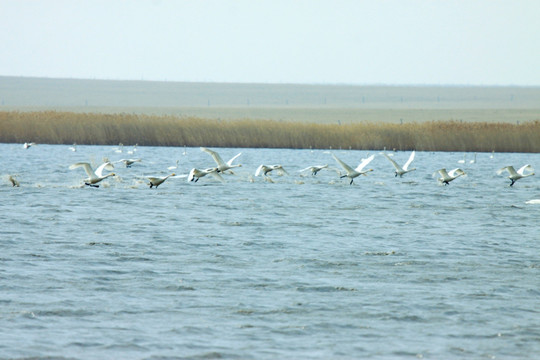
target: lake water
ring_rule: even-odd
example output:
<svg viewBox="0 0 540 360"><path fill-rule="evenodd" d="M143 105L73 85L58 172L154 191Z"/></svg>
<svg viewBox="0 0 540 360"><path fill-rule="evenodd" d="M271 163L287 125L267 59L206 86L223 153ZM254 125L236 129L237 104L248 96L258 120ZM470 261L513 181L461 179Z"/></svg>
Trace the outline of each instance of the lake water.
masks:
<svg viewBox="0 0 540 360"><path fill-rule="evenodd" d="M178 158L177 174L187 174L192 167L205 168L215 166L210 156L196 148L139 147L133 156L106 146L78 146L76 153L63 146L37 145L25 150L21 144L0 144L0 237L0 358L149 359L286 359L414 358L437 359L530 359L540 354L540 205L527 202L540 197L540 175L528 177L509 187L510 181L495 171L504 166L540 165L540 154L478 154L472 165L473 154L417 152L413 166L418 170L395 179L391 164L377 152L334 150L335 154L354 167L369 154L376 154L368 176L356 178L352 186L333 171L322 171L316 176L300 176L299 170L313 164L337 165L328 151L273 149L217 149L225 160L242 151L236 175L226 175L224 184L209 176L189 184L185 178L170 178L157 189L149 189L143 177L149 175L165 175ZM113 161L132 156L143 160L129 168L116 164L116 177L105 179L97 189L83 186L83 168L68 170L70 164L81 161L100 163L104 156ZM469 174L441 187L431 175L436 169L460 166ZM283 165L290 175L271 175L273 183L251 175L261 163ZM400 164L406 161L409 153L399 152L393 156ZM12 187L6 175L15 174L21 187Z"/></svg>

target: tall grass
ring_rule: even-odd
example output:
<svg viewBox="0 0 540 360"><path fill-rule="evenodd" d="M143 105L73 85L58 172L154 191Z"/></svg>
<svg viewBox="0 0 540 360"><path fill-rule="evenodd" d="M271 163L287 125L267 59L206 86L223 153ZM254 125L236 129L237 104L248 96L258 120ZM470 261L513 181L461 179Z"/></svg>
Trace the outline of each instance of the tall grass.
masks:
<svg viewBox="0 0 540 360"><path fill-rule="evenodd" d="M110 114L45 111L41 112L14 112L0 112L0 143L23 143L29 141L52 144L93 144L97 145L136 144L143 146L193 146L271 148L346 148L367 150L384 148L401 150L438 151L457 151L540 152L540 120L518 124L502 123L443 121L397 124L369 122L343 125L333 124L317 124L260 120L241 120L227 121L134 114Z"/></svg>

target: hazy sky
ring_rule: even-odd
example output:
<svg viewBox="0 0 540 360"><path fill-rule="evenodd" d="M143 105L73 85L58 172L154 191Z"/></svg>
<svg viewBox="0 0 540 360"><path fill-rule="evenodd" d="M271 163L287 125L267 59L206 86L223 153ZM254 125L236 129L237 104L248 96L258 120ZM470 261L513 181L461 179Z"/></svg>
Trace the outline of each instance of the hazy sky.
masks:
<svg viewBox="0 0 540 360"><path fill-rule="evenodd" d="M291 83L400 84L540 85L540 1L532 0L370 0L304 0L185 0L80 0L51 1L47 0L0 0L0 75L111 79L236 82Z"/></svg>

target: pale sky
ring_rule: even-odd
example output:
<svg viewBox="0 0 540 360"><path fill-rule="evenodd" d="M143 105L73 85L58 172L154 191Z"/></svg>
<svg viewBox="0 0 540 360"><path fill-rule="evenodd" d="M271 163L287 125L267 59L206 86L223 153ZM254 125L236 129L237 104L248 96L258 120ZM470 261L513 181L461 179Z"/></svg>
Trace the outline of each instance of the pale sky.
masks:
<svg viewBox="0 0 540 360"><path fill-rule="evenodd" d="M369 1L355 0L112 0L0 0L0 75L98 79L264 83L368 84L491 85L540 85L540 0L373 0Z"/></svg>

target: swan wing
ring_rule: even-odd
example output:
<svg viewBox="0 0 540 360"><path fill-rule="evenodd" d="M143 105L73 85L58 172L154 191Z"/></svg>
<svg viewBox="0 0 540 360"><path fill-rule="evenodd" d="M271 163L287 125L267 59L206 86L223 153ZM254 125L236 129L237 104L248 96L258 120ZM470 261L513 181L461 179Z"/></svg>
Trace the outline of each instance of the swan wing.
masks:
<svg viewBox="0 0 540 360"><path fill-rule="evenodd" d="M371 156L367 158L362 160L362 161L357 167L355 170L358 172L361 172L363 168L367 165L374 159L375 155L371 155Z"/></svg>
<svg viewBox="0 0 540 360"><path fill-rule="evenodd" d="M458 177L456 176L466 175L466 174L462 169L458 168L452 170L451 171L447 173L452 177Z"/></svg>
<svg viewBox="0 0 540 360"><path fill-rule="evenodd" d="M409 158L405 164L404 163L403 170L407 170L409 166L412 162L414 159L415 155L415 151L413 150Z"/></svg>
<svg viewBox="0 0 540 360"><path fill-rule="evenodd" d="M507 166L498 170L497 173L499 175L505 171L508 171L511 175L515 175L517 174L513 166Z"/></svg>
<svg viewBox="0 0 540 360"><path fill-rule="evenodd" d="M209 174L216 178L218 180L222 182L225 182L224 178L216 171L218 170L212 170L214 171L210 171Z"/></svg>
<svg viewBox="0 0 540 360"><path fill-rule="evenodd" d="M227 162L227 165L231 166L234 160L239 157L242 153L241 152L239 153L232 158Z"/></svg>
<svg viewBox="0 0 540 360"><path fill-rule="evenodd" d="M388 159L392 164L396 170L400 171L401 169L397 163L384 152L381 154Z"/></svg>
<svg viewBox="0 0 540 360"><path fill-rule="evenodd" d="M354 169L347 164L345 163L332 153L333 158L337 161L340 165L347 173L351 173L354 172Z"/></svg>
<svg viewBox="0 0 540 360"><path fill-rule="evenodd" d="M289 175L289 173L280 165L276 166L273 167L276 169L277 169L280 175L283 175L283 173L287 175Z"/></svg>
<svg viewBox="0 0 540 360"><path fill-rule="evenodd" d="M76 163L69 166L69 169L72 170L79 167L83 167L85 171L89 177L95 177L95 174L90 164L86 162L78 162L80 163Z"/></svg>
<svg viewBox="0 0 540 360"><path fill-rule="evenodd" d="M518 170L517 173L521 175L524 175L524 172L527 170L533 172L534 170L530 164L526 164L528 165L525 165Z"/></svg>
<svg viewBox="0 0 540 360"><path fill-rule="evenodd" d="M260 165L257 169L255 173L255 176L259 176L263 170L264 165Z"/></svg>
<svg viewBox="0 0 540 360"><path fill-rule="evenodd" d="M200 150L205 152L211 155L214 160L218 166L226 165L225 164L225 163L222 159L218 153L210 149L203 147L200 148Z"/></svg>
<svg viewBox="0 0 540 360"><path fill-rule="evenodd" d="M432 175L435 176L439 175L444 179L445 179L450 177L446 169L444 168L438 170Z"/></svg>
<svg viewBox="0 0 540 360"><path fill-rule="evenodd" d="M96 169L95 174L98 177L103 177L103 171L106 170L110 170L108 171L114 170L114 165L110 162L105 162L102 164Z"/></svg>

